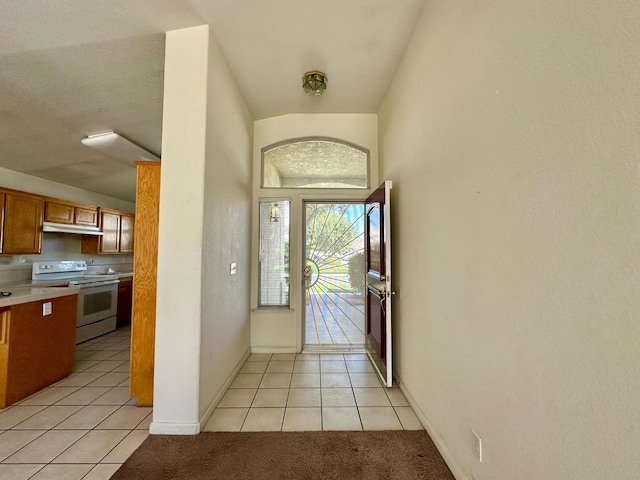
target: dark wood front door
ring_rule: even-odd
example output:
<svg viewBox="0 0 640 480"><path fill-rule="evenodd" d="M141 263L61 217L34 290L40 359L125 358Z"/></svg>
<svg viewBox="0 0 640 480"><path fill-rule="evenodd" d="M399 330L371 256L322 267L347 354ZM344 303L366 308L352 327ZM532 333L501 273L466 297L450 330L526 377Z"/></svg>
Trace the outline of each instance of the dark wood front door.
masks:
<svg viewBox="0 0 640 480"><path fill-rule="evenodd" d="M367 198L365 210L366 214L365 237L366 291L366 344L368 353L382 379L388 387L392 386L392 353L391 310L391 265L390 208L390 191L392 187L392 181L386 181Z"/></svg>

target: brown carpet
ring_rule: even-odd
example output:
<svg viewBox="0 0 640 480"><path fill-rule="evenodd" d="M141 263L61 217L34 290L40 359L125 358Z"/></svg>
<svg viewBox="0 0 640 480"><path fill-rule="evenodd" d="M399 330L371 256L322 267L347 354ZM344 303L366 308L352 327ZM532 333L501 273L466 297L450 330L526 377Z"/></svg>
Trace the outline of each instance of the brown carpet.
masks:
<svg viewBox="0 0 640 480"><path fill-rule="evenodd" d="M424 431L386 431L382 432L268 432L246 433L214 433L206 432L193 436L152 435L141 445L113 476L111 480L202 479L285 479L308 480L315 479L420 480L455 480L430 438Z"/></svg>

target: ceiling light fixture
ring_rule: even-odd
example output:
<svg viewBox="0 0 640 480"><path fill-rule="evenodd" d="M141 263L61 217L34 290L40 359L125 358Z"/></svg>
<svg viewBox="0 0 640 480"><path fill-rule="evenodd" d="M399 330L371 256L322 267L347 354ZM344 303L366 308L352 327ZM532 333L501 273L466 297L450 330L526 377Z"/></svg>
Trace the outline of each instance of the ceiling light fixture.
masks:
<svg viewBox="0 0 640 480"><path fill-rule="evenodd" d="M80 141L86 146L97 149L109 156L130 162L142 160L143 161L159 161L160 158L118 134L111 131L88 136Z"/></svg>
<svg viewBox="0 0 640 480"><path fill-rule="evenodd" d="M306 72L302 78L302 85L305 92L310 94L317 95L321 95L326 90L327 86L328 79L324 73L316 70Z"/></svg>

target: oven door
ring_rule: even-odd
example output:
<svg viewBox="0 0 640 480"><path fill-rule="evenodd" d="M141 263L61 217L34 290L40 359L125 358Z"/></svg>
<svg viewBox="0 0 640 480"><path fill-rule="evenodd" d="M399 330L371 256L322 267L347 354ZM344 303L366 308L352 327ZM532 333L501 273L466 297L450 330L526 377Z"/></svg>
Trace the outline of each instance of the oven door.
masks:
<svg viewBox="0 0 640 480"><path fill-rule="evenodd" d="M87 286L80 286L78 294L78 305L77 326L79 327L97 322L107 318L116 316L117 312L117 280L113 283Z"/></svg>

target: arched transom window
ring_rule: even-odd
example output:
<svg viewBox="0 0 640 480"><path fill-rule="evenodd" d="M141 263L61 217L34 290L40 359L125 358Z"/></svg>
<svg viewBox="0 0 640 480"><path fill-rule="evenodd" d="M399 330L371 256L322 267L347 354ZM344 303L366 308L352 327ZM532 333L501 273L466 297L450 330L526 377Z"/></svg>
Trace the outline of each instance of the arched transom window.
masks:
<svg viewBox="0 0 640 480"><path fill-rule="evenodd" d="M261 184L263 188L322 188L345 189L368 189L369 155L368 150L337 139L320 137L290 140L266 147L262 151L262 180Z"/></svg>

